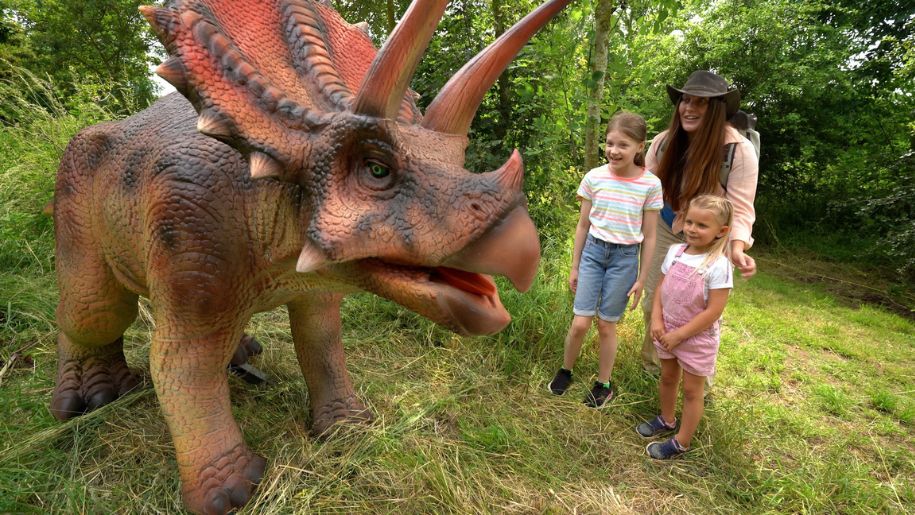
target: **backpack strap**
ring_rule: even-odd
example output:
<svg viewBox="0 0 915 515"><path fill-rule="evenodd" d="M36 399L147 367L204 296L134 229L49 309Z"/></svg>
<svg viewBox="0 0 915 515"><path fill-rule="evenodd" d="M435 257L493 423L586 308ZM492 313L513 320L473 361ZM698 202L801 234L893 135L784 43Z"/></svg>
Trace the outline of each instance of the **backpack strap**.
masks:
<svg viewBox="0 0 915 515"><path fill-rule="evenodd" d="M661 141L660 141L658 145L658 149L656 153L656 157L658 161L659 162L660 162L665 150L666 150L667 144L667 139L666 137Z"/></svg>
<svg viewBox="0 0 915 515"><path fill-rule="evenodd" d="M719 172L719 180L722 187L727 191L727 181L733 165L734 156L736 152L737 143L725 144L723 151L723 158L721 168Z"/></svg>

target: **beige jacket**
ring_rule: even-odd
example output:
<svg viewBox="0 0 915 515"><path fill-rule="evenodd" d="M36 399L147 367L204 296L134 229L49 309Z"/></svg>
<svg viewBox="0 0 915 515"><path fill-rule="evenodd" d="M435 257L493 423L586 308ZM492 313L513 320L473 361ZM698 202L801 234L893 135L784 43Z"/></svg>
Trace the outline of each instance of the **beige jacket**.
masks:
<svg viewBox="0 0 915 515"><path fill-rule="evenodd" d="M747 249L753 244L752 227L755 220L755 211L754 204L758 179L758 160L752 143L744 137L734 128L726 126L725 144L737 143L735 150L732 167L728 177L726 191L717 182L715 194L724 196L733 203L734 211L733 222L730 234L730 239L744 241ZM657 156L658 144L666 138L667 131L663 131L653 139L645 159L647 169L655 173L659 164ZM673 223L672 230L674 234L681 232L683 227L682 212L678 212Z"/></svg>

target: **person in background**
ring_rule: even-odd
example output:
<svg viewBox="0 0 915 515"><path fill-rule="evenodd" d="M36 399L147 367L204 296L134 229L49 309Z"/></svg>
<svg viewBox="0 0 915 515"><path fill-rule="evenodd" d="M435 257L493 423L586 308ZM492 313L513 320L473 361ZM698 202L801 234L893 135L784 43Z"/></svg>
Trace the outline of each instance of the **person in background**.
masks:
<svg viewBox="0 0 915 515"><path fill-rule="evenodd" d="M739 109L728 121L735 129L752 143L758 160L759 160L761 143L759 132L755 130L757 123L757 116Z"/></svg>

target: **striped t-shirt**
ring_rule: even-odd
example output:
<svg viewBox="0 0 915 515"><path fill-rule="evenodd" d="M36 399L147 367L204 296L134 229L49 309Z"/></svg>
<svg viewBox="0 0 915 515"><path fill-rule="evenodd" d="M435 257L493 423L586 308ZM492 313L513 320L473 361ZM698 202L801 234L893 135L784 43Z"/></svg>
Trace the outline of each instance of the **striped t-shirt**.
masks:
<svg viewBox="0 0 915 515"><path fill-rule="evenodd" d="M588 233L604 241L620 244L639 244L644 238L641 230L643 211L660 210L663 206L661 181L646 169L639 177L629 178L618 177L611 172L607 164L587 172L576 194L592 203L589 218L591 226Z"/></svg>

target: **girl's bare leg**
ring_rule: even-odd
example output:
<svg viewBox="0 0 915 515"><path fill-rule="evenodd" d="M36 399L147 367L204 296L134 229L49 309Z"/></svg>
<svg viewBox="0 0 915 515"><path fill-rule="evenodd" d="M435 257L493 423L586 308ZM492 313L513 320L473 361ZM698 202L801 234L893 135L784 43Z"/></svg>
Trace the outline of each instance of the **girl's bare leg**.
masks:
<svg viewBox="0 0 915 515"><path fill-rule="evenodd" d="M678 390L681 373L681 367L676 359L661 359L661 372L659 384L659 393L661 409L661 415L665 422L670 425L674 424L676 419L675 412Z"/></svg>
<svg viewBox="0 0 915 515"><path fill-rule="evenodd" d="M683 405L680 429L676 437L678 442L683 446L688 448L704 412L704 395L705 377L701 376L697 376L683 370Z"/></svg>
<svg viewBox="0 0 915 515"><path fill-rule="evenodd" d="M609 382L614 365L618 347L616 327L616 323L598 319L599 348L598 351L599 360L598 381L604 383Z"/></svg>
<svg viewBox="0 0 915 515"><path fill-rule="evenodd" d="M592 322L592 317L581 316L575 315L569 329L565 341L565 345L563 367L567 370L572 370L579 356L584 339L587 334Z"/></svg>

